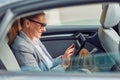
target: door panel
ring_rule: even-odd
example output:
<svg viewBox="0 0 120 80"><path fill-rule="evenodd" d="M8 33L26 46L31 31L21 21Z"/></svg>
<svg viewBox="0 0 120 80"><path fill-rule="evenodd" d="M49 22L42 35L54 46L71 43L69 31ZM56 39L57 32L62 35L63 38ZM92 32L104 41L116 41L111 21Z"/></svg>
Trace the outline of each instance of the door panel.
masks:
<svg viewBox="0 0 120 80"><path fill-rule="evenodd" d="M46 41L42 43L46 46L46 47L48 51L51 55L53 58L54 58L60 55L64 54L64 53L68 46L69 47L73 42L74 44L75 40L55 40L53 41Z"/></svg>
<svg viewBox="0 0 120 80"><path fill-rule="evenodd" d="M51 55L53 58L54 58L60 55L64 54L65 50L72 44L76 42L76 41L79 39L75 37L74 34L75 33L70 33L72 34L64 34L60 35L62 34L59 35L59 34L55 36L56 35L52 35L51 37L51 35L46 37L42 37L42 39L41 39L43 43L46 47L48 51Z"/></svg>

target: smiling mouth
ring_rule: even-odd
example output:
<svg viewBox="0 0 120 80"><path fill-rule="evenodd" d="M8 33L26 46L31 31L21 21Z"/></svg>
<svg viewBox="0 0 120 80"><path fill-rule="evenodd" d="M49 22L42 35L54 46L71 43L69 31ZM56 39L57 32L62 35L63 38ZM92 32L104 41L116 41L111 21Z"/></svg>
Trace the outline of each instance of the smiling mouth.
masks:
<svg viewBox="0 0 120 80"><path fill-rule="evenodd" d="M38 33L42 35L42 32L38 32Z"/></svg>

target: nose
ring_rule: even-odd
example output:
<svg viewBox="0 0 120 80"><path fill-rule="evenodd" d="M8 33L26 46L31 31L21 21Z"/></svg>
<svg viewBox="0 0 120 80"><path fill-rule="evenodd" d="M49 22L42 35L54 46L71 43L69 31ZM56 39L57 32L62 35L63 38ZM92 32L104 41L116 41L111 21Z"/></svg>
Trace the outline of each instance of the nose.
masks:
<svg viewBox="0 0 120 80"><path fill-rule="evenodd" d="M42 32L46 32L46 27L42 27Z"/></svg>

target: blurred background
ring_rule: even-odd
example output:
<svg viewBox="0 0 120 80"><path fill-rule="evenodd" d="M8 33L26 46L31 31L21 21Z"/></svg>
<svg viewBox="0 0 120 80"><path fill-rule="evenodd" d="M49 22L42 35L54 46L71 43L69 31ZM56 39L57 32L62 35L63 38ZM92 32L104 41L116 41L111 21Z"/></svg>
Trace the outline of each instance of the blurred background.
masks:
<svg viewBox="0 0 120 80"><path fill-rule="evenodd" d="M76 6L64 8L58 8L50 10L45 11L47 15L47 23L50 25L57 24L57 25L62 24L71 25L69 24L78 25L85 25L89 24L93 25L96 24L100 25L99 18L100 20L100 16L102 9L102 4L92 4L92 5Z"/></svg>

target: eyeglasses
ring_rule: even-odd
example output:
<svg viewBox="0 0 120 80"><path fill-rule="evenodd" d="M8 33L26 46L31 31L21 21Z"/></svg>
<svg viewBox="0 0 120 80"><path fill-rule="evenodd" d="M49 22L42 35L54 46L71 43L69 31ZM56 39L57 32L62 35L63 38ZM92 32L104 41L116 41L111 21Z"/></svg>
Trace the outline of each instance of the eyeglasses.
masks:
<svg viewBox="0 0 120 80"><path fill-rule="evenodd" d="M33 22L37 23L41 25L41 27L45 27L46 25L47 24L43 23L33 20L29 18L26 18L29 20Z"/></svg>

